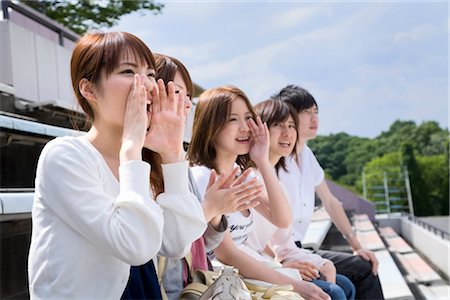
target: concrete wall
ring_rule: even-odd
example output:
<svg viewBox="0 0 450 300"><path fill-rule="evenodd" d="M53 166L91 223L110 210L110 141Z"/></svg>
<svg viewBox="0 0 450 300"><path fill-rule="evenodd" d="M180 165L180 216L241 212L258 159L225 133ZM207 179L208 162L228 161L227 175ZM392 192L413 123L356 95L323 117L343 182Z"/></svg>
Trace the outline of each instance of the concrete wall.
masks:
<svg viewBox="0 0 450 300"><path fill-rule="evenodd" d="M418 225L411 222L406 218L402 218L401 223L401 232L404 239L414 246L418 250L424 254L433 264L449 277L450 277L450 262L449 258L450 248L450 241L446 240L441 237L434 234Z"/></svg>
<svg viewBox="0 0 450 300"><path fill-rule="evenodd" d="M0 22L0 39L2 42L0 46L0 84L9 85L14 88L14 95L18 98L31 102L45 103L52 102L56 105L71 110L75 109L75 99L72 91L70 77L70 64L71 50L61 46L50 39L47 38L26 28L6 20Z"/></svg>

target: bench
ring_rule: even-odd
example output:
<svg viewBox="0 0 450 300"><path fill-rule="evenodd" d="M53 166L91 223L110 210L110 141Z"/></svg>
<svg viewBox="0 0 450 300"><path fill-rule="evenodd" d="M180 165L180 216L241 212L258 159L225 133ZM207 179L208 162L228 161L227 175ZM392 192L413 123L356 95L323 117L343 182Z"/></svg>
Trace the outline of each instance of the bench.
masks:
<svg viewBox="0 0 450 300"><path fill-rule="evenodd" d="M389 227L379 227L378 229L381 237L386 238L397 237L398 235L396 231L391 227L387 226Z"/></svg>
<svg viewBox="0 0 450 300"><path fill-rule="evenodd" d="M305 235L302 242L302 247L311 249L318 250L322 244L332 224L331 220L327 220L315 221L311 222Z"/></svg>
<svg viewBox="0 0 450 300"><path fill-rule="evenodd" d="M414 299L412 292L409 288L396 264L391 256L387 250L382 250L374 252L379 262L379 268L378 273L384 296L386 300L401 299L403 300Z"/></svg>
<svg viewBox="0 0 450 300"><path fill-rule="evenodd" d="M414 252L414 251L411 247L402 237L398 236L397 237L387 238L384 240L387 242L389 250L392 252L399 253L407 253Z"/></svg>
<svg viewBox="0 0 450 300"><path fill-rule="evenodd" d="M371 230L373 231L356 231L356 235L358 239L362 245L365 248L373 251L387 248L385 246L385 245L378 234L375 230Z"/></svg>
<svg viewBox="0 0 450 300"><path fill-rule="evenodd" d="M410 282L423 283L430 283L434 281L438 281L442 279L439 274L432 269L424 259L420 257L417 253L413 252L414 253L404 253L406 254L398 253L394 253L404 268L407 274L407 277Z"/></svg>
<svg viewBox="0 0 450 300"><path fill-rule="evenodd" d="M419 284L417 286L421 294L423 295L424 299L442 299L442 300L446 299L450 299L450 286L446 284L430 285Z"/></svg>

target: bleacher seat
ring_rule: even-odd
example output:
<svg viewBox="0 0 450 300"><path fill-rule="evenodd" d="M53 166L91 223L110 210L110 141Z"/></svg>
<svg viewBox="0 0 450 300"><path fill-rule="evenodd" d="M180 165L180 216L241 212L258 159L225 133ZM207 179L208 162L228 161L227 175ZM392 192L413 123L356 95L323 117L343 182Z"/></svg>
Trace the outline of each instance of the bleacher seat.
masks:
<svg viewBox="0 0 450 300"><path fill-rule="evenodd" d="M375 229L372 223L369 219L365 220L355 220L354 224L355 230L360 231L368 231L375 230Z"/></svg>
<svg viewBox="0 0 450 300"><path fill-rule="evenodd" d="M373 231L356 231L356 235L361 244L366 248L373 251L387 248L385 246L385 245L378 234L376 230L371 230Z"/></svg>
<svg viewBox="0 0 450 300"><path fill-rule="evenodd" d="M306 233L304 238L302 242L302 246L309 249L318 250L322 244L332 224L331 220L330 219L326 220L316 221L311 222Z"/></svg>
<svg viewBox="0 0 450 300"><path fill-rule="evenodd" d="M425 299L430 299L437 300L442 299L442 300L446 299L450 299L450 286L446 284L430 285L419 284L418 287L419 290Z"/></svg>
<svg viewBox="0 0 450 300"><path fill-rule="evenodd" d="M378 229L381 236L385 238L397 237L398 235L396 231L391 227L387 226L389 227L379 227Z"/></svg>
<svg viewBox="0 0 450 300"><path fill-rule="evenodd" d="M407 253L414 252L414 251L411 247L402 237L398 236L397 237L387 238L385 239L391 252L400 253Z"/></svg>
<svg viewBox="0 0 450 300"><path fill-rule="evenodd" d="M379 266L378 273L384 296L385 300L402 299L402 300L415 299L412 293L404 279L403 276L395 263L393 259L387 250L382 250L374 252L379 262Z"/></svg>
<svg viewBox="0 0 450 300"><path fill-rule="evenodd" d="M397 258L401 263L407 273L408 280L412 282L425 283L430 283L430 282L442 280L442 278L430 267L428 263L423 260L418 254L413 252L414 253L408 253L404 254L398 253L395 254Z"/></svg>

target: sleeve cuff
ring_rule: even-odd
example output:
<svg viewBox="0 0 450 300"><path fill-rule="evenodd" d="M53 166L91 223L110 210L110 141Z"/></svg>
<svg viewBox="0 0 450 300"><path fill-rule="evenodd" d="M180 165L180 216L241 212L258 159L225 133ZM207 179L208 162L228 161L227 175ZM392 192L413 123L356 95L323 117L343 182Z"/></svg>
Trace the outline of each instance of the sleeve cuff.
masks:
<svg viewBox="0 0 450 300"><path fill-rule="evenodd" d="M188 161L183 161L175 163L167 164L162 164L162 169L164 180L164 192L168 194L181 194L185 193L189 191L188 178Z"/></svg>
<svg viewBox="0 0 450 300"><path fill-rule="evenodd" d="M135 192L142 195L150 194L150 166L147 162L136 160L132 160L120 165L119 169L120 187L121 191L130 191Z"/></svg>

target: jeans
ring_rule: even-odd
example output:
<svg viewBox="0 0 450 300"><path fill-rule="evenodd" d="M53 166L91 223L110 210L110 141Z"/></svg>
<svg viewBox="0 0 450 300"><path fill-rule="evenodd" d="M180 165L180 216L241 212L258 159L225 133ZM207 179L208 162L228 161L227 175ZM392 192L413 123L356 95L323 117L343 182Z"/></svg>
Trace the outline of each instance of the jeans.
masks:
<svg viewBox="0 0 450 300"><path fill-rule="evenodd" d="M368 299L373 300L384 299L380 282L378 276L373 275L371 268L372 268L371 263L364 260L360 257L348 253L340 252L318 250L314 252L322 257L332 261L335 265L337 273L345 276L352 281L356 289L356 299Z"/></svg>
<svg viewBox="0 0 450 300"><path fill-rule="evenodd" d="M352 282L346 277L337 273L336 278L336 283L332 283L322 280L313 280L312 282L318 286L331 297L332 300L355 300L355 288Z"/></svg>

